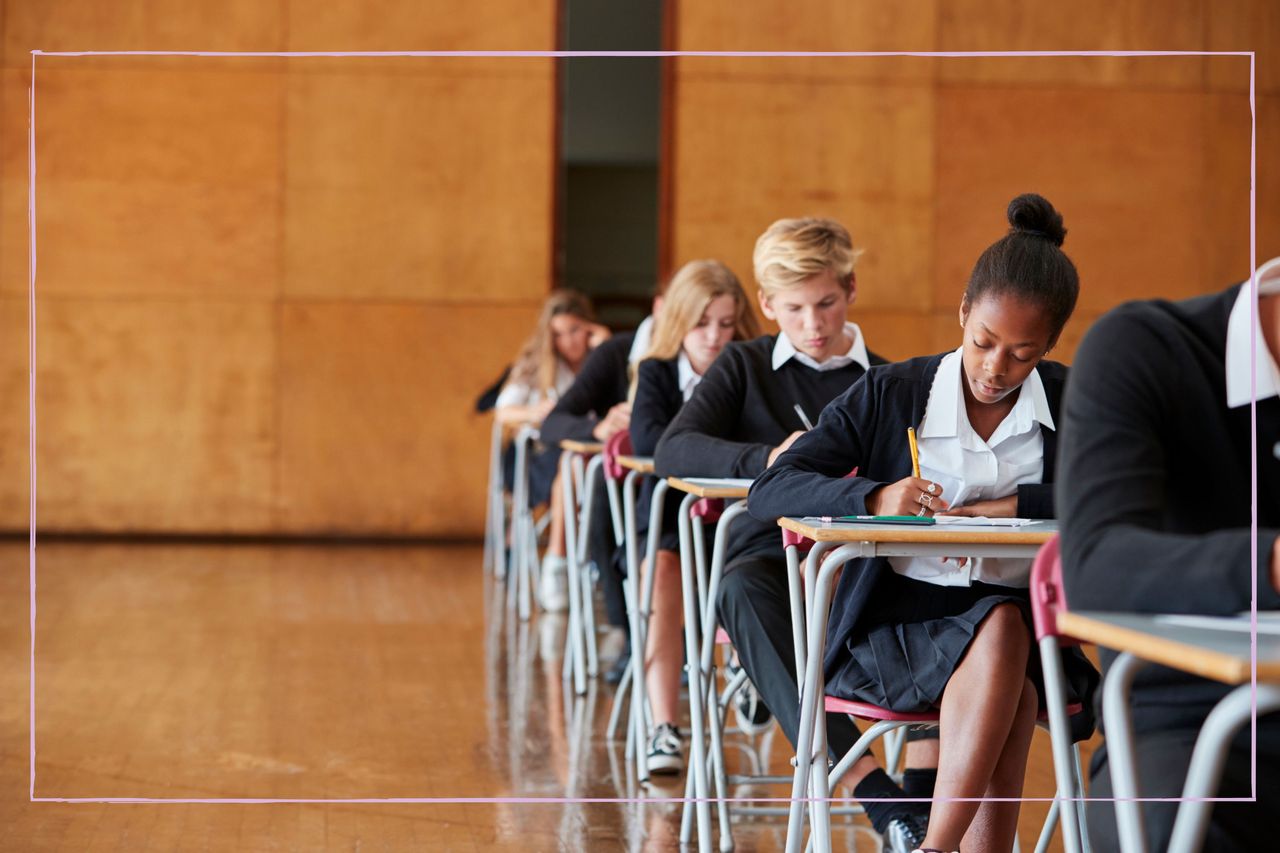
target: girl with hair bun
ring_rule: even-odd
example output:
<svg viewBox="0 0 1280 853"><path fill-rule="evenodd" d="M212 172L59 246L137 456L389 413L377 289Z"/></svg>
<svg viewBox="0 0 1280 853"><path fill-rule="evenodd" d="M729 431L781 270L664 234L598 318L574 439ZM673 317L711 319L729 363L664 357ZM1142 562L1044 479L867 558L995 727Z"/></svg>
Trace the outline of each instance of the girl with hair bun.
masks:
<svg viewBox="0 0 1280 853"><path fill-rule="evenodd" d="M958 307L963 344L953 351L873 368L825 409L815 429L798 439L753 485L748 502L750 514L762 519L812 515L948 515L1053 518L1053 485L1057 428L1066 367L1046 359L1075 307L1079 286L1076 268L1060 248L1066 233L1061 215L1039 194L1015 197L1006 210L1010 232L981 252ZM915 826L911 845L923 851L1008 850L1013 844L1028 753L1043 687L1034 645L1028 589L1031 560L1002 558L881 557L856 560L842 574L833 603L823 661L828 693L904 712L939 711L941 750L934 801L927 826ZM1077 648L1064 655L1068 680L1077 700L1084 700L1097 684L1097 674ZM918 434L920 476L913 476L907 427Z"/></svg>

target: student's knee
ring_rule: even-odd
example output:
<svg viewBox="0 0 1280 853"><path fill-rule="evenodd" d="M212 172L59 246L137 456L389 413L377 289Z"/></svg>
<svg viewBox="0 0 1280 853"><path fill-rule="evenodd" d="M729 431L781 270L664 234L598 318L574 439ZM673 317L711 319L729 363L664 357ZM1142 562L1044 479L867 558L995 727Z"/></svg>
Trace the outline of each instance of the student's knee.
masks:
<svg viewBox="0 0 1280 853"><path fill-rule="evenodd" d="M984 619L978 631L981 638L987 642L998 645L1002 649L1027 653L1030 647L1030 636L1020 608L1012 603L1002 603L995 606Z"/></svg>

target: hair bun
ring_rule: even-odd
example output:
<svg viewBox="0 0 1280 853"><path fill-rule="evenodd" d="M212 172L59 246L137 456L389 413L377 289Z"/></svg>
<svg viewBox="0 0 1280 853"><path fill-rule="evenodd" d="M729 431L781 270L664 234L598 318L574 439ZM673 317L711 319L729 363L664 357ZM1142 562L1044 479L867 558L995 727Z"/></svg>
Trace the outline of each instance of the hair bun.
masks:
<svg viewBox="0 0 1280 853"><path fill-rule="evenodd" d="M1046 238L1058 247L1062 245L1067 232L1063 225L1063 218L1048 200L1036 193L1025 193L1014 198L1009 204L1007 210L1007 218L1011 228L1011 233L1019 233Z"/></svg>

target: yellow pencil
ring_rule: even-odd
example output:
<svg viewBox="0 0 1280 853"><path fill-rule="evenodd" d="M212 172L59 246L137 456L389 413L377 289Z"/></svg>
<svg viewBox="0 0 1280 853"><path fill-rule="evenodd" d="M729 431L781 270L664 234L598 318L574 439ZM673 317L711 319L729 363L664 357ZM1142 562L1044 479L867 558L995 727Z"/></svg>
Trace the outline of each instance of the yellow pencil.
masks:
<svg viewBox="0 0 1280 853"><path fill-rule="evenodd" d="M912 473L914 478L920 478L921 474L920 470L918 446L915 431L913 427L907 427L907 433L912 463Z"/></svg>

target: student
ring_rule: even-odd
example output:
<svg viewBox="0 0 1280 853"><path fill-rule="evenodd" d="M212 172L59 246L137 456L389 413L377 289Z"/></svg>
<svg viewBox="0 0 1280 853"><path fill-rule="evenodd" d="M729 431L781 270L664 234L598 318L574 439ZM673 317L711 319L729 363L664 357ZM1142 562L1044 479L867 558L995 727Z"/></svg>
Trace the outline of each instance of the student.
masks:
<svg viewBox="0 0 1280 853"><path fill-rule="evenodd" d="M1251 560L1257 558L1257 610L1280 610L1280 324L1280 261L1279 257L1259 269L1257 318L1251 317L1251 290L1247 282L1217 293L1176 302L1158 300L1125 304L1099 319L1080 344L1065 398L1057 498L1062 517L1062 560L1067 597L1072 609L1229 615L1249 610L1254 582ZM1210 709L1231 687L1167 668L1149 665L1138 672L1131 692L1140 796L1173 798L1180 797L1195 738ZM1214 804L1204 849L1214 851L1263 850L1275 843L1274 815L1280 810L1280 717L1272 715L1257 719L1257 802ZM1233 741L1217 797L1251 797L1251 746L1249 725ZM1143 803L1146 842L1153 851L1167 848L1177 803ZM1112 804L1090 802L1088 826L1096 850L1118 847ZM1092 757L1090 797L1114 797L1105 746ZM1256 365L1256 445L1251 438L1251 361ZM1257 502L1251 501L1252 453L1257 459ZM1251 536L1252 511L1257 508L1257 540ZM1115 656L1103 651L1104 670Z"/></svg>
<svg viewBox="0 0 1280 853"><path fill-rule="evenodd" d="M631 404L628 398L633 366L643 353L637 345L646 346L654 323L651 315L635 331L617 335L591 354L578 377L547 416L542 429L543 442L555 445L565 439L604 442L630 425ZM598 489L591 513L592 522L589 552L598 569L608 620L629 639L621 577L609 515L606 490ZM559 572L544 573L540 597L545 608L563 610L567 605L567 585L562 563ZM618 684L629 661L628 646L605 674L606 683ZM663 297L660 287L653 299L654 313L659 312Z"/></svg>
<svg viewBox="0 0 1280 853"><path fill-rule="evenodd" d="M763 314L780 325L781 334L726 346L659 441L655 455L656 472L661 475L756 478L801 435L804 427L797 405L811 418L883 359L868 351L861 329L845 317L855 297L854 252L847 229L830 219L779 219L756 241L753 262ZM744 516L738 519L729 538L726 567L717 604L720 621L733 642L741 664L793 744L797 735L799 711L784 553L778 526ZM905 832L928 811L919 804L870 802L877 798L904 796L902 790L869 758L858 764L848 777L878 832ZM844 715L831 715L828 725L831 750L842 755L858 738L857 728ZM929 796L932 789L928 770L909 777L909 796ZM912 743L912 764L919 767L922 744Z"/></svg>
<svg viewBox="0 0 1280 853"><path fill-rule="evenodd" d="M1021 195L1008 205L1009 233L984 251L975 265L959 308L963 345L954 351L875 368L823 412L816 428L799 439L752 487L748 501L752 515L771 522L780 516L869 514L930 516L940 512L997 517L1051 517L1056 420L1066 369L1045 359L1077 302L1078 282L1075 266L1059 248L1065 235L1060 214L1040 195ZM906 712L940 710L941 751L934 802L921 850L1010 850L1017 825L1019 802L964 802L940 798L1019 798L1038 706L1028 585L1031 560L985 558L965 561L931 557L858 559L844 569L833 604L824 663L828 693ZM1067 661L1073 684L1087 685L1095 674L1077 650ZM913 477L907 427L918 432L921 476ZM856 465L859 476L843 478Z"/></svg>
<svg viewBox="0 0 1280 853"><path fill-rule="evenodd" d="M746 295L733 271L716 260L699 260L685 264L671 279L649 351L638 364L630 426L634 454L651 457L665 429L729 340L746 340L759 336L759 326ZM650 773L676 773L684 766L676 724L680 675L683 660L682 603L677 527L678 501L666 501L663 534L654 564L653 595L645 663L647 691L656 725L650 736L646 761ZM647 479L637 509L638 532L644 542L654 482Z"/></svg>
<svg viewBox="0 0 1280 853"><path fill-rule="evenodd" d="M608 330L596 323L592 304L582 293L560 288L550 294L544 304L535 330L523 346L495 403L495 416L502 423L541 425L559 397L569 389L593 347L608 336ZM545 449L534 454L529 463L530 507L550 501L551 520L544 569L558 565L563 578L565 562L564 521L560 489L553 489L559 457L558 445L547 443ZM507 481L511 481L512 473L507 471ZM515 456L509 454L512 468Z"/></svg>

